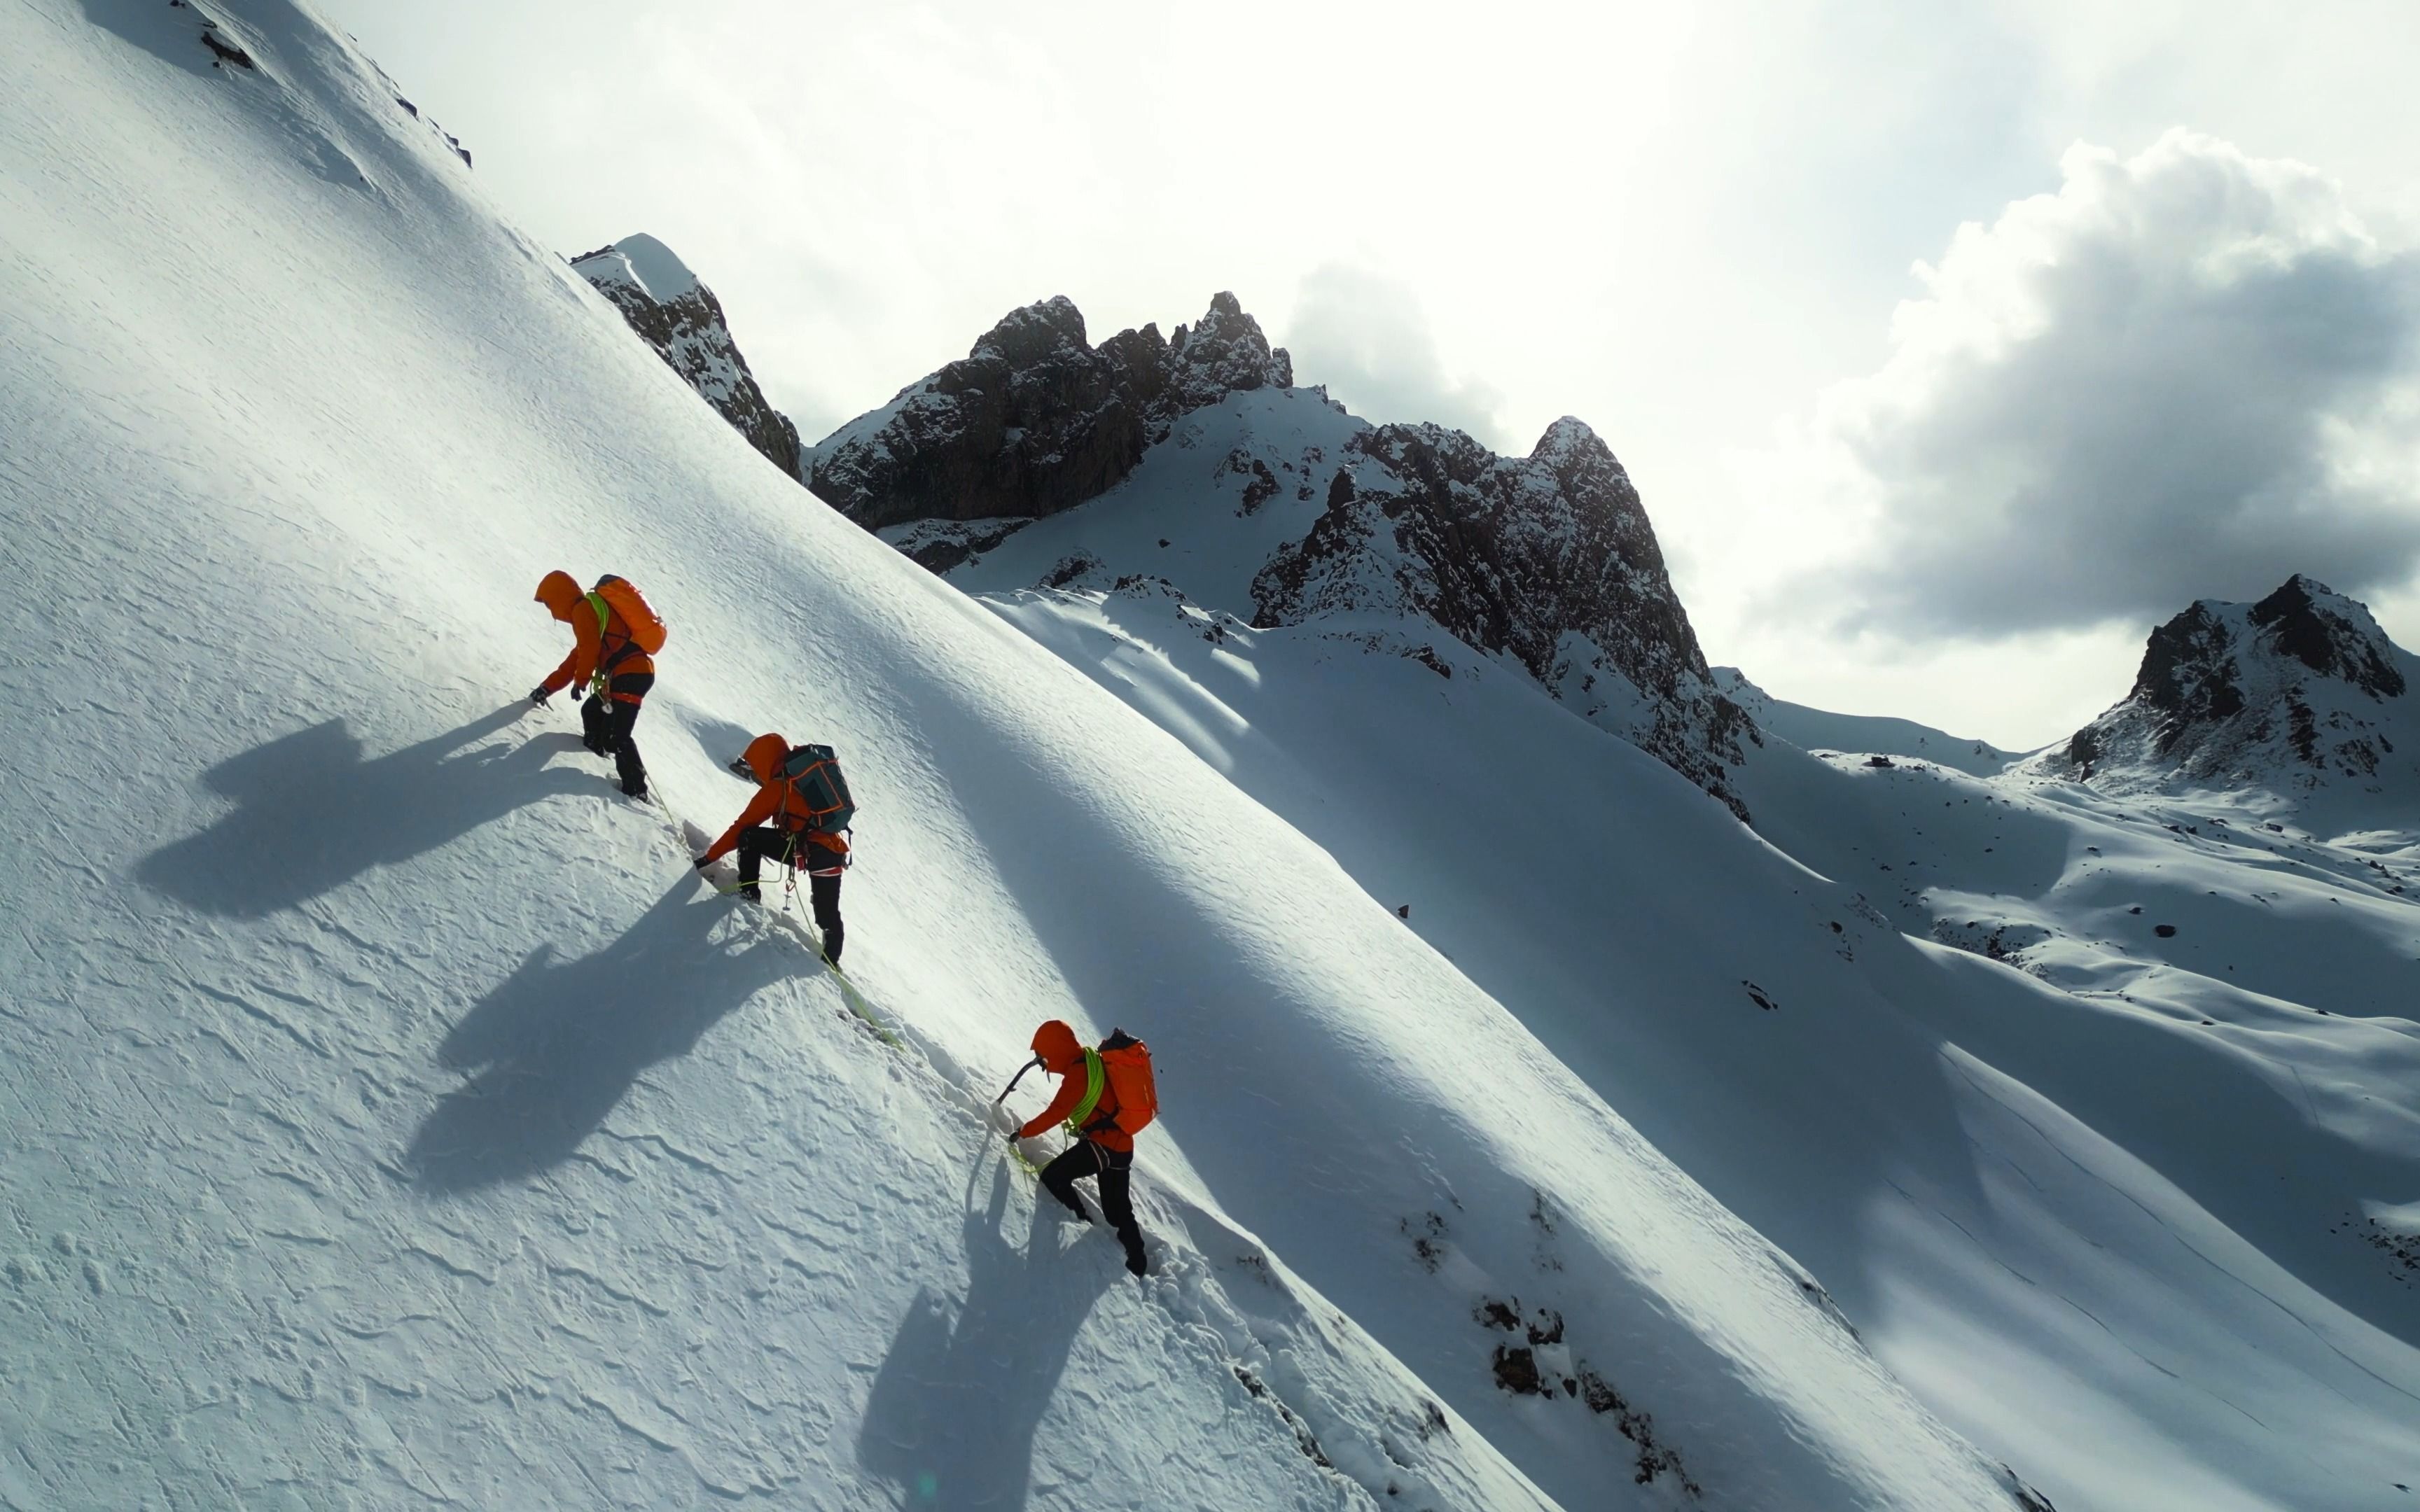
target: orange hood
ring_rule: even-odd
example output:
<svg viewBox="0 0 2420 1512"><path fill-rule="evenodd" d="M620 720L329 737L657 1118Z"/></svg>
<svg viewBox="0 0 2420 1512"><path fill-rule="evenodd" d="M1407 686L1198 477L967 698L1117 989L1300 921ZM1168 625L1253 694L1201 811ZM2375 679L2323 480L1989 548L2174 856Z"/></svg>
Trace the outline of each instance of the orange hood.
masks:
<svg viewBox="0 0 2420 1512"><path fill-rule="evenodd" d="M573 607L584 596L576 580L567 572L557 570L545 575L534 594L534 600L548 607L555 619L567 623L571 622Z"/></svg>
<svg viewBox="0 0 2420 1512"><path fill-rule="evenodd" d="M760 735L751 742L743 753L745 763L761 783L768 783L773 780L789 750L787 740L779 733L768 733Z"/></svg>
<svg viewBox="0 0 2420 1512"><path fill-rule="evenodd" d="M1032 1047L1042 1060L1045 1070L1057 1074L1067 1074L1082 1062L1082 1047L1071 1027L1063 1021L1052 1019L1042 1024L1033 1036Z"/></svg>

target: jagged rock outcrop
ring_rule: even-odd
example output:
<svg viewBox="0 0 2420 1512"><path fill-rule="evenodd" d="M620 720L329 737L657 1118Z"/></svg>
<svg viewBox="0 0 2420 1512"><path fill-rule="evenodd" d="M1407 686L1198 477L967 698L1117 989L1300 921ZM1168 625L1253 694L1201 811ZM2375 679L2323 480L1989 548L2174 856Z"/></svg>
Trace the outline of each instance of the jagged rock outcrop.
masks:
<svg viewBox="0 0 2420 1512"><path fill-rule="evenodd" d="M1330 485L1326 508L1303 540L1278 552L1252 582L1256 626L1272 626L1339 613L1423 616L1475 649L1510 656L1580 714L1625 736L1747 818L1729 776L1758 734L1747 715L1715 689L1685 611L1672 589L1652 525L1624 470L1589 426L1568 416L1550 426L1528 458L1500 458L1466 435L1432 424L1383 426L1362 434Z"/></svg>
<svg viewBox="0 0 2420 1512"><path fill-rule="evenodd" d="M1291 363L1229 293L1219 293L1200 323L1163 338L1155 324L1124 332L1093 347L1080 312L1063 295L1014 311L975 343L969 355L901 392L890 404L852 422L816 447L810 486L818 496L870 530L923 519L964 520L1046 517L1086 501L1121 482L1178 418L1234 392L1292 385Z"/></svg>
<svg viewBox="0 0 2420 1512"><path fill-rule="evenodd" d="M2255 605L2201 600L2153 631L2129 696L2080 731L2043 764L2061 775L2122 790L2183 782L2307 790L2338 779L2368 783L2412 766L2420 748L2420 701L2411 696L2415 659L2393 644L2364 605L2298 575Z"/></svg>
<svg viewBox="0 0 2420 1512"><path fill-rule="evenodd" d="M633 331L762 454L794 478L799 475L799 438L792 422L769 405L735 342L717 297L668 248L651 236L636 235L572 259L571 266L615 305Z"/></svg>

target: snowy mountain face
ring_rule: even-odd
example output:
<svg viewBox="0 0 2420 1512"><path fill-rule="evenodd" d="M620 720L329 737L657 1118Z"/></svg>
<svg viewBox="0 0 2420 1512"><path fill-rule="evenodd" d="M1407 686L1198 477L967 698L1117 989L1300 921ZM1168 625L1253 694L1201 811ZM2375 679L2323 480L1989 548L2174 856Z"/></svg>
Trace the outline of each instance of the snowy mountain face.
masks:
<svg viewBox="0 0 2420 1512"><path fill-rule="evenodd" d="M1234 393L1292 386L1288 353L1270 347L1259 326L1230 293L1219 293L1199 323L1164 339L1155 325L1123 332L1094 347L1088 343L1083 316L1063 295L1013 312L975 343L971 351L818 443L811 486L819 497L870 530L920 520L963 521L1049 516L1093 499L1127 477L1148 447L1166 439L1177 419Z"/></svg>
<svg viewBox="0 0 2420 1512"><path fill-rule="evenodd" d="M2390 641L2365 606L2299 575L2254 605L2201 600L2152 632L2133 689L2123 700L2041 760L2044 769L2114 791L2264 787L2285 794L2392 795L2407 804L2420 801L2420 698L2412 694L2420 661Z"/></svg>
<svg viewBox="0 0 2420 1512"><path fill-rule="evenodd" d="M1313 390L1294 389L1287 354L1272 350L1231 295L1219 294L1201 324L1163 344L1152 327L1088 347L1080 315L1063 299L1016 311L955 363L818 445L814 489L918 562L971 589L1107 590L1124 579L1162 581L1206 610L1257 625L1314 625L1337 642L1447 670L1442 639L1518 666L1577 715L1639 744L1745 818L1727 774L1757 738L1753 723L1715 688L1636 490L1606 445L1576 419L1557 422L1526 458L1500 458L1466 435L1434 426L1368 426Z"/></svg>
<svg viewBox="0 0 2420 1512"><path fill-rule="evenodd" d="M2068 1509L2371 1507L2412 1480L2420 1368L2409 1289L2420 1260L2420 1039L2399 1016L2419 952L2420 834L2376 830L2350 843L2195 806L2129 802L2010 765L2010 754L1901 720L1854 718L1774 701L1735 673L1708 683L1773 723L1727 772L1726 789L1757 817L1747 831L1617 725L1515 654L1546 641L1498 585L1519 581L1575 619L1609 601L1652 627L1657 593L1620 520L1635 501L1591 437L1562 425L1525 462L1419 428L1373 429L1310 391L1260 389L1193 412L1101 498L1040 520L922 521L882 532L903 550L944 547L946 576L1299 829L1701 1181L1785 1246L1902 1380ZM1674 613L1658 665L1696 674ZM1607 542L1544 582L1571 537Z"/></svg>
<svg viewBox="0 0 2420 1512"><path fill-rule="evenodd" d="M1301 541L1280 548L1253 579L1254 625L1265 627L1332 616L1400 616L1424 619L1475 650L1509 657L1580 716L1620 733L1748 818L1728 778L1758 733L1738 705L1716 690L1637 492L1608 448L1583 423L1566 416L1550 427L1526 459L1500 458L1466 435L1434 425L1387 425L1357 436L1327 490L1327 508Z"/></svg>
<svg viewBox="0 0 2420 1512"><path fill-rule="evenodd" d="M629 326L672 369L748 440L750 444L793 478L800 475L799 439L793 422L771 407L758 386L731 332L718 298L670 249L655 238L641 233L571 259L571 266L615 306Z"/></svg>
<svg viewBox="0 0 2420 1512"><path fill-rule="evenodd" d="M1794 1165L1805 1213L1835 1212L1823 1279L1688 1176L1608 1102L1583 1035L1647 1044L1653 1072L1712 1088L1679 1050L1753 1036L1767 1091L1838 1033L1836 1023L1705 993L1707 972L1835 973L1834 898L1668 770L1542 697L1529 674L1419 625L1454 674L1351 648L1321 622L1260 630L1134 593L1202 682L1249 708L1238 647L1299 658L1308 674L1269 680L1271 730L1329 676L1376 735L1452 699L1506 719L1589 804L1590 824L1532 809L1648 868L1691 864L1685 888L1636 888L1637 927L1712 915L1754 867L1753 963L1667 950L1571 1015L1508 1008L1309 835L1219 765L1326 770L1321 747L1261 748L1201 702L1146 714L1103 682L1155 664L1131 645L1088 673L833 512L819 509L597 309L593 289L506 217L374 66L290 0L213 2L224 64L188 5L31 0L0 9L12 82L0 100L0 701L17 720L0 827L0 1504L15 1506L865 1506L1965 1509L2025 1505L2017 1479L1913 1395L1826 1286L1866 1275L1854 1242L1880 1162ZM1162 1105L1135 1163L1152 1274L1130 1277L1096 1227L1055 1219L992 1106L1043 1016L1149 1041ZM719 828L748 796L722 764L768 728L840 749L859 804L845 981L785 909L747 909L694 871L678 818ZM1222 503L1259 481L1236 449L1293 486L1198 540L1189 573L1249 607L1252 573L1326 505L1294 480L1355 424L1302 390L1263 387L1184 414L1125 486L1209 473ZM527 701L566 640L530 594L550 568L629 575L673 626L638 732L662 810L621 799L565 710ZM1565 884L1565 920L1595 880L1533 849L1451 853L1428 835L1413 879L1455 901L1473 863ZM1438 753L1390 741L1357 802L1419 800ZM2393 1445L2355 1381L2327 1403L2351 1438L2362 1475ZM1954 1195L1965 1142L1929 1106L1927 1187ZM2280 1381L2307 1383L2306 1348L2264 1322ZM1959 1332L1916 1312L1899 1325L1946 1357ZM1038 521L965 570L1008 556L1080 510ZM1668 1123L1688 1101L1640 1094L1639 1117Z"/></svg>

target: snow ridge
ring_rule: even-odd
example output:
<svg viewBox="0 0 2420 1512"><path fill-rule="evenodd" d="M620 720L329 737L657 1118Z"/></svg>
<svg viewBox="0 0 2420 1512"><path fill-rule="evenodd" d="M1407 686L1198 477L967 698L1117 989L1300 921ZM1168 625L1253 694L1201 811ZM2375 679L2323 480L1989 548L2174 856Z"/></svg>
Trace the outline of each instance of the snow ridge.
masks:
<svg viewBox="0 0 2420 1512"><path fill-rule="evenodd" d="M571 266L619 310L633 331L762 454L792 477L799 476L799 440L794 424L768 402L736 343L717 297L672 250L653 236L638 234L571 259Z"/></svg>
<svg viewBox="0 0 2420 1512"><path fill-rule="evenodd" d="M1978 739L1962 737L1910 720L1888 717L1838 714L1779 699L1753 682L1737 667L1714 667L1712 673L1715 688L1740 705L1761 731L1809 752L1831 751L1885 755L1932 761L1974 776L1988 776L2003 770L2021 754L2006 751Z"/></svg>

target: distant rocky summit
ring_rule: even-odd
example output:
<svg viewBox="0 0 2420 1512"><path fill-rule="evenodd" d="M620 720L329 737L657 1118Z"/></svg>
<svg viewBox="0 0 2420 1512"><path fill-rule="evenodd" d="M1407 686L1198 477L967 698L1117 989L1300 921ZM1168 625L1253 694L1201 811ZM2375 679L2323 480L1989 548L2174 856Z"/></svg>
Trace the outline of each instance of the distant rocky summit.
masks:
<svg viewBox="0 0 2420 1512"><path fill-rule="evenodd" d="M2261 785L2290 791L2345 782L2373 787L2420 772L2420 702L2411 692L2420 663L2391 642L2365 605L2298 575L2255 605L2201 600L2153 631L2129 696L2073 735L2045 764L2062 775L2119 789L2180 784Z"/></svg>
<svg viewBox="0 0 2420 1512"><path fill-rule="evenodd" d="M710 289L662 242L642 233L571 259L571 266L615 305L628 324L669 365L769 460L794 478L799 475L800 442L794 424L767 401L730 332L721 306Z"/></svg>
<svg viewBox="0 0 2420 1512"><path fill-rule="evenodd" d="M1252 582L1255 626L1273 626L1340 614L1407 614L1423 616L1476 650L1508 656L1583 717L1617 731L1747 818L1728 772L1759 739L1754 724L1734 702L1717 691L1637 493L1611 451L1586 424L1568 416L1550 426L1527 458L1502 458L1463 433L1430 424L1380 426L1357 436L1329 486L1326 508L1302 541L1279 549Z"/></svg>
<svg viewBox="0 0 2420 1512"><path fill-rule="evenodd" d="M937 573L998 583L1001 561L1032 558L1013 587L1082 593L1146 580L1263 628L1313 623L1452 675L1421 622L1484 655L1516 665L1578 715L1637 744L1746 818L1730 774L1759 737L1752 720L1715 687L1637 494L1610 449L1578 420L1557 421L1527 458L1500 458L1469 436L1431 424L1370 427L1317 390L1295 390L1292 363L1229 293L1218 294L1201 321L1164 339L1151 325L1090 346L1081 314L1063 297L1015 310L955 361L816 445L810 486L818 496Z"/></svg>
<svg viewBox="0 0 2420 1512"><path fill-rule="evenodd" d="M1292 386L1292 364L1231 293L1221 292L1199 323L1163 339L1156 325L1123 332L1095 347L1088 344L1084 316L1062 296L1013 311L975 343L969 355L902 391L890 404L852 422L818 445L810 486L818 496L870 530L923 519L967 520L1048 516L1088 501L1121 482L1178 418L1236 392Z"/></svg>

